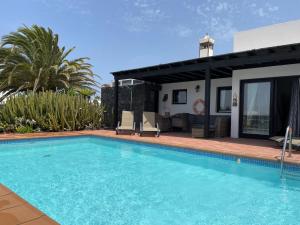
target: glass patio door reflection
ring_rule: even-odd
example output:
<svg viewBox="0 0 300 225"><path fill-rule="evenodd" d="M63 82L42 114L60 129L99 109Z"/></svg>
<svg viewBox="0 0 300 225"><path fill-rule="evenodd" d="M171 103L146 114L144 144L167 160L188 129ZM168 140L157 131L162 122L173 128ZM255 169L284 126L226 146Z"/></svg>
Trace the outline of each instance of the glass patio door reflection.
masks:
<svg viewBox="0 0 300 225"><path fill-rule="evenodd" d="M272 85L271 81L260 81L256 82L251 81L243 83L242 104L242 121L241 131L242 135L247 136L270 136L270 124L271 116L270 118L271 98L271 89Z"/></svg>

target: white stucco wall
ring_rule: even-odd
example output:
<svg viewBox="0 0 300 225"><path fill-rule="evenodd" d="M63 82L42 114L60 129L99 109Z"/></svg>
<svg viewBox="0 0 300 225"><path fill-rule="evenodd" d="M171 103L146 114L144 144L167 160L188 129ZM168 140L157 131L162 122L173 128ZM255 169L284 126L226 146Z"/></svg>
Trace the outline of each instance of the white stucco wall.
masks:
<svg viewBox="0 0 300 225"><path fill-rule="evenodd" d="M277 24L269 26L238 32L234 36L234 52L244 51L249 50L282 45L297 43L300 43L300 20L295 20L297 21L292 21L284 23Z"/></svg>
<svg viewBox="0 0 300 225"><path fill-rule="evenodd" d="M162 116L168 111L172 115L179 113L185 113L196 114L193 111L193 105L196 99L200 99L204 100L205 86L205 80L199 81L181 82L177 83L163 84L160 92L159 93L159 112ZM210 111L211 115L230 115L230 113L216 113L216 109L217 87L231 86L232 82L232 78L225 78L221 79L215 79L211 80L211 100ZM172 91L178 89L187 89L187 104L172 104ZM164 94L168 94L168 100L165 102L162 101ZM196 92L195 87L200 84L200 88L199 92Z"/></svg>
<svg viewBox="0 0 300 225"><path fill-rule="evenodd" d="M238 70L233 71L232 84L232 95L236 94L238 98L238 106L236 107L232 107L231 120L231 137L238 138L239 134L239 124L240 90L240 81L243 80L247 79L268 78L276 77L293 76L299 76L300 74L300 64L292 64L290 65L276 66L270 67L266 67L250 69Z"/></svg>

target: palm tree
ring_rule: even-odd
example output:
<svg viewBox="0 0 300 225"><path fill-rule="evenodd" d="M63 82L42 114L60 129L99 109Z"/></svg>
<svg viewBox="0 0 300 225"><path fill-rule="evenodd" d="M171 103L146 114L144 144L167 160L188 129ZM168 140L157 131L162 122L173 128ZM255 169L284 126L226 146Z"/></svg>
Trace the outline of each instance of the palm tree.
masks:
<svg viewBox="0 0 300 225"><path fill-rule="evenodd" d="M80 91L81 89L94 91L97 86L97 83L94 78L96 76L91 69L92 66L87 62L88 58L80 58L72 60L66 59L75 48L67 49L64 47L60 48L58 44L60 38L50 28L46 29L36 25L30 27L20 27L17 31L3 37L0 47L0 92L4 93L0 100L0 102L7 97L19 92L30 91L36 92L46 90L65 90L72 89Z"/></svg>

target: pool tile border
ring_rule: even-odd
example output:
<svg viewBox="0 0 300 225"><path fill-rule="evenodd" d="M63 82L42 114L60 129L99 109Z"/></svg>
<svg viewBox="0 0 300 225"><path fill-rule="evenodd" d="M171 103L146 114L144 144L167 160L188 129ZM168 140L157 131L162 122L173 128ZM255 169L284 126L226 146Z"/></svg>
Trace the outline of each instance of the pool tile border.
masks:
<svg viewBox="0 0 300 225"><path fill-rule="evenodd" d="M249 164L260 166L275 168L280 168L280 163L275 161L255 158L248 157L244 156L240 156L231 154L227 154L215 152L213 152L201 149L187 148L171 146L162 144L154 143L143 142L139 141L122 139L110 137L95 135L91 135L89 136L107 139L120 141L121 142L130 143L134 143L140 145L154 146L158 146L167 150L182 152L186 152L184 153L199 155L212 158L216 158L225 160L234 161L240 160L240 163L244 163ZM300 165L296 164L289 163L285 163L284 168L289 171L292 172L300 172Z"/></svg>
<svg viewBox="0 0 300 225"><path fill-rule="evenodd" d="M276 161L263 159L253 158L245 156L242 156L230 154L225 154L221 152L216 152L208 151L204 149L198 149L190 148L178 147L169 145L154 143L145 142L133 140L129 140L125 139L109 137L97 135L86 135L91 137L107 139L114 140L127 143L134 143L140 145L154 146L158 146L167 150L175 151L204 156L212 158L216 158L225 160L234 161L240 160L241 163L245 163L249 164L262 166L276 168L280 168L280 163ZM287 169L291 171L299 171L300 173L300 165L291 163L285 163L285 169Z"/></svg>
<svg viewBox="0 0 300 225"><path fill-rule="evenodd" d="M94 135L84 134L80 135L74 136L58 136L40 137L34 137L18 139L0 139L0 145L3 144L18 143L22 143L30 141L46 141L50 139L65 139L82 138L91 136L95 136Z"/></svg>

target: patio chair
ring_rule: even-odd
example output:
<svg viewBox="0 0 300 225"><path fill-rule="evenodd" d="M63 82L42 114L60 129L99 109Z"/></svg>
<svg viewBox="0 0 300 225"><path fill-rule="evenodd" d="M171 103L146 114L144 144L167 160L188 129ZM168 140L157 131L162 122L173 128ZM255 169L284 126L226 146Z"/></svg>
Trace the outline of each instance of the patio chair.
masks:
<svg viewBox="0 0 300 225"><path fill-rule="evenodd" d="M130 132L128 133L133 134L135 133L135 129L134 114L132 111L122 111L122 117L121 124L119 120L116 130L116 133L117 135L121 133L122 132Z"/></svg>
<svg viewBox="0 0 300 225"><path fill-rule="evenodd" d="M275 142L276 142L279 147L282 147L283 146L285 137L283 136L274 136L268 139ZM300 150L300 137L293 137L292 140L292 145L293 149L298 150ZM287 143L289 143L290 140L288 139Z"/></svg>
<svg viewBox="0 0 300 225"><path fill-rule="evenodd" d="M229 136L229 129L230 119L226 116L217 116L211 118L209 130L209 135L212 137L225 137ZM201 120L197 120L199 121L198 123L194 122L192 126L192 137L199 138L203 138L204 136L204 120L203 116L201 116Z"/></svg>
<svg viewBox="0 0 300 225"><path fill-rule="evenodd" d="M268 139L270 139L270 140L275 142L280 146L282 146L284 141L284 138L286 137L282 136L274 136Z"/></svg>
<svg viewBox="0 0 300 225"><path fill-rule="evenodd" d="M171 130L171 120L170 116L164 116L157 114L157 121L159 125L160 132L167 132Z"/></svg>
<svg viewBox="0 0 300 225"><path fill-rule="evenodd" d="M155 123L155 112L143 112L143 122L141 122L140 127L140 136L141 136L145 133L155 133L158 138L160 134L160 131L158 123Z"/></svg>

